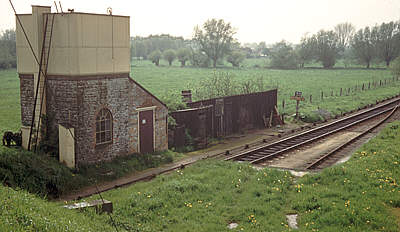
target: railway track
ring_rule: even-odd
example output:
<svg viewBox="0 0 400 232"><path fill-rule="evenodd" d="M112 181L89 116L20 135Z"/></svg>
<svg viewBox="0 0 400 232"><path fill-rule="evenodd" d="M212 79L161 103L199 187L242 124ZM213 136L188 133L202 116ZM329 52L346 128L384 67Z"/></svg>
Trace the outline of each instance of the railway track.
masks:
<svg viewBox="0 0 400 232"><path fill-rule="evenodd" d="M399 108L399 105L396 105L391 112L378 122L372 126L368 128L358 135L350 140L324 155L308 164L305 168L305 170L310 170L321 169L325 167L330 166L335 163L337 159L338 158L334 157L334 154L341 150L345 147L351 144L358 139L371 131L383 123L393 115L395 111Z"/></svg>
<svg viewBox="0 0 400 232"><path fill-rule="evenodd" d="M223 160L245 161L254 164L260 163L281 156L289 151L309 143L314 142L328 136L373 118L390 112L394 112L400 102L400 98L398 97L389 101L358 113L335 121L330 123L301 133L272 143L249 150L240 153L226 158ZM330 155L335 152L331 152L306 167L306 169L313 169L322 163L329 159Z"/></svg>

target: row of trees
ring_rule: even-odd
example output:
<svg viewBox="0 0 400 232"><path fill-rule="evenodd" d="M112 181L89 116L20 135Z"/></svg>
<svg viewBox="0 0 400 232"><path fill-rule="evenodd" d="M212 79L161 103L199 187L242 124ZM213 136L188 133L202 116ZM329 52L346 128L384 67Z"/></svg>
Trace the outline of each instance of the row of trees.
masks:
<svg viewBox="0 0 400 232"><path fill-rule="evenodd" d="M321 62L324 68L332 68L335 64L338 58L346 60L355 60L357 63L365 65L368 69L372 61L383 62L388 66L394 59L400 55L400 22L390 22L375 26L371 28L367 27L356 31L354 26L349 23L338 24L333 30L328 31L322 30L315 34L310 36L307 35L302 38L300 44L294 46L284 41L275 44L270 48L271 64L273 67L284 68L289 68L304 67L304 63L315 62Z"/></svg>
<svg viewBox="0 0 400 232"><path fill-rule="evenodd" d="M16 39L15 30L11 29L12 30L6 30L0 33L0 69L15 68L16 66Z"/></svg>
<svg viewBox="0 0 400 232"><path fill-rule="evenodd" d="M179 60L181 66L185 66L186 62L189 61L195 66L208 67L211 63L214 68L220 60L225 57L234 66L239 66L240 62L244 60L245 56L244 52L240 51L240 45L233 36L236 32L232 27L230 23L227 23L222 20L211 19L205 22L202 27L195 27L193 39L189 40L185 40L181 37L176 37L168 35L157 35L146 37L136 37L132 39L132 50L131 54L138 59L148 59L158 66L160 59L164 58L171 65L175 59Z"/></svg>
<svg viewBox="0 0 400 232"><path fill-rule="evenodd" d="M301 40L300 44L293 45L283 40L268 47L265 42L240 45L234 37L236 32L230 24L221 20L212 19L205 22L202 27L196 26L194 30L194 37L190 40L185 40L181 37L176 37L165 35L133 39L133 54L140 58L150 58L157 66L162 56L170 63L176 59L180 61L183 67L189 60L193 66L209 67L210 63L214 67L224 59L237 67L245 58L260 57L267 57L271 58L270 66L277 68L303 68L306 63L320 62L324 68L332 68L338 59L343 59L347 63L355 61L360 64L365 64L368 69L372 61L385 62L387 66L400 54L400 22L383 23L370 28L366 27L357 31L353 25L349 23L338 24L333 30L322 30L312 35L305 35Z"/></svg>
<svg viewBox="0 0 400 232"><path fill-rule="evenodd" d="M160 35L151 35L147 37L141 37L139 36L131 38L131 55L140 59L147 59L150 54L155 51L160 51L162 52L169 49L173 49L176 50L180 48L187 47L187 45L190 41L185 40L181 37L177 37L166 34Z"/></svg>
<svg viewBox="0 0 400 232"><path fill-rule="evenodd" d="M400 54L400 22L391 22L361 29L356 31L354 26L349 23L338 24L333 30L322 30L315 34L303 36L299 45L293 45L285 41L279 42L268 47L265 42L240 45L234 37L236 31L229 22L223 20L209 19L201 27L195 26L192 40L186 40L181 37L177 37L166 34L160 35L153 35L146 37L135 37L131 39L131 55L139 59L149 59L158 66L162 57L171 65L173 61L178 60L183 67L189 62L194 66L207 67L211 64L215 68L217 64L225 60L236 67L246 58L263 56L271 58L270 66L277 68L303 68L306 63L315 62L320 62L324 68L332 68L338 59L353 61L363 64L369 68L372 61L385 62L387 66ZM0 34L0 68L7 68L16 67L15 30L6 30Z"/></svg>

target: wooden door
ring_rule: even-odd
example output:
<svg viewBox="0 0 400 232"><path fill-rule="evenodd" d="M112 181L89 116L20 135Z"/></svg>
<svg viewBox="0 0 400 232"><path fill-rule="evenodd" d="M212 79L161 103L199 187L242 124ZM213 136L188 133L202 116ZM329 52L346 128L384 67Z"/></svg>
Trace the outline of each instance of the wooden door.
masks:
<svg viewBox="0 0 400 232"><path fill-rule="evenodd" d="M140 111L139 114L139 131L140 149L140 153L150 153L154 151L154 135L153 114L153 110L148 110L146 111Z"/></svg>

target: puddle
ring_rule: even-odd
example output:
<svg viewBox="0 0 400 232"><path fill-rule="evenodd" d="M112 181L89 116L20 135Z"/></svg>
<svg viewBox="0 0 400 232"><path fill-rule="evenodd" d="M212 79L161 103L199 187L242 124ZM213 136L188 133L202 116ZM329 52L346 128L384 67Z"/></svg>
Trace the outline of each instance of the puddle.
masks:
<svg viewBox="0 0 400 232"><path fill-rule="evenodd" d="M295 214L290 214L286 215L286 216L288 223L289 227L293 229L298 229L297 222L297 216L299 215Z"/></svg>
<svg viewBox="0 0 400 232"><path fill-rule="evenodd" d="M229 229L234 229L238 227L238 224L236 223L231 223L226 227Z"/></svg>

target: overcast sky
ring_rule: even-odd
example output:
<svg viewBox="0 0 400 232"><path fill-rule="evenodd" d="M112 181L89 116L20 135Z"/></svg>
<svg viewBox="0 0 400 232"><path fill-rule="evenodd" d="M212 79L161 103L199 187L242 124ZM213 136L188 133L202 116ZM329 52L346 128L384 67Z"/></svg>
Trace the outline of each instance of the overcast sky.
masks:
<svg viewBox="0 0 400 232"><path fill-rule="evenodd" d="M186 38L191 38L194 26L203 24L209 18L221 18L230 23L237 29L236 37L241 43L266 41L268 43L273 43L284 39L296 44L305 33L314 33L321 29L332 29L337 23L350 22L355 25L357 29L385 22L400 20L400 0L199 0L195 1L187 0L100 0L93 1L83 0L66 0L61 2L64 12L69 8L74 8L77 12L100 13L104 14L109 6L113 9L113 14L131 16L131 36L147 36L151 34L158 34L165 33ZM15 28L15 18L8 0L0 0L0 31L10 28ZM39 0L32 1L22 0L12 0L18 13L31 13L31 5L53 5L52 11L55 11L53 1Z"/></svg>

